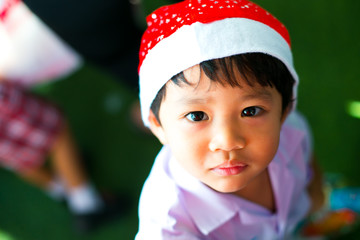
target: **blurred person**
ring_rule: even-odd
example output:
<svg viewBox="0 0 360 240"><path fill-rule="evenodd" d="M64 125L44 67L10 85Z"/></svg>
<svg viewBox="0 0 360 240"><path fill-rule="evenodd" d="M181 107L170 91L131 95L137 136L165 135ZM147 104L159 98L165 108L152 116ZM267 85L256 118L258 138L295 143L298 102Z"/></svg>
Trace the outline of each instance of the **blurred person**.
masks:
<svg viewBox="0 0 360 240"><path fill-rule="evenodd" d="M53 199L61 201L65 200L74 216L75 225L79 231L87 231L95 228L111 215L118 214L120 210L117 206L107 203L88 178L81 164L81 158L67 122L59 107L42 98L31 93L30 88L39 83L63 77L80 67L83 61L81 57L55 34L19 0L0 0L0 7L0 144L0 165L16 173L25 180L41 188ZM45 163L48 158L49 164Z"/></svg>

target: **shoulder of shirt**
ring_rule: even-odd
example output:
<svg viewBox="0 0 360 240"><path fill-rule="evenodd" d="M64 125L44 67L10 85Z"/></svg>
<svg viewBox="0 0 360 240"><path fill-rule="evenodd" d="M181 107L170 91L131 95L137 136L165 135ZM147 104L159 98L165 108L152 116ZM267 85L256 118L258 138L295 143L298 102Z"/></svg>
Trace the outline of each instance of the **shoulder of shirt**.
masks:
<svg viewBox="0 0 360 240"><path fill-rule="evenodd" d="M307 163L310 159L311 154L313 150L313 143L311 131L306 119L301 113L297 111L293 111L293 112L289 114L282 127L280 140L279 147L279 152L286 152L286 156L290 156L289 160L293 158L294 154L298 154L300 150L304 154L298 156L304 156Z"/></svg>
<svg viewBox="0 0 360 240"><path fill-rule="evenodd" d="M156 211L156 213L159 217L162 209L167 209L171 208L171 206L179 204L179 190L175 182L169 176L166 172L161 170L159 164L161 161L158 162L156 161L144 185L141 193L140 202L140 207L151 208L146 210ZM168 214L165 211L164 214Z"/></svg>
<svg viewBox="0 0 360 240"><path fill-rule="evenodd" d="M303 130L308 130L308 124L306 118L301 113L297 111L292 111L287 117L287 118L284 123L284 126L298 129Z"/></svg>
<svg viewBox="0 0 360 240"><path fill-rule="evenodd" d="M169 233L172 231L176 231L177 225L182 224L177 220L180 218L182 222L191 222L190 218L183 206L181 192L179 188L175 182L166 171L164 164L167 164L167 149L163 148L157 157L149 176L146 181L142 190L139 203L139 234L144 235L160 236L165 228Z"/></svg>

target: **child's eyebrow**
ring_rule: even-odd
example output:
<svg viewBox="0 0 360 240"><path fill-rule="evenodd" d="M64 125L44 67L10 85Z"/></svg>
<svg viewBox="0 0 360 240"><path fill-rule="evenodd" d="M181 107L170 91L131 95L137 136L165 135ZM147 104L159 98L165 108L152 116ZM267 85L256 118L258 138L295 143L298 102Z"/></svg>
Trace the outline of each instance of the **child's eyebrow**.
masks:
<svg viewBox="0 0 360 240"><path fill-rule="evenodd" d="M271 101L273 99L273 95L268 91L266 89L263 89L259 90L255 90L252 92L241 97L241 100L244 101L254 99L259 99L267 101Z"/></svg>
<svg viewBox="0 0 360 240"><path fill-rule="evenodd" d="M178 99L178 102L185 104L204 104L208 103L208 100L205 98L196 98L186 97L184 98Z"/></svg>

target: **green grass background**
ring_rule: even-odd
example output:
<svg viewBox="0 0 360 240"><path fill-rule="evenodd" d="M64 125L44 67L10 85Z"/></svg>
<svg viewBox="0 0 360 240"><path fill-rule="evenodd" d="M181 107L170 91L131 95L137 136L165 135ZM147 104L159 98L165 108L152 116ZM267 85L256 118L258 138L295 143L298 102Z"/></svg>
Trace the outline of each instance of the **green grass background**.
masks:
<svg viewBox="0 0 360 240"><path fill-rule="evenodd" d="M161 146L155 138L136 129L131 122L129 110L137 96L109 74L86 63L82 68L66 78L40 87L39 91L61 105L68 117L76 139L85 157L84 162L94 184L104 190L126 194L133 202L126 217L113 222L88 235L80 235L73 231L70 215L64 206L53 201L36 188L24 182L12 173L3 169L0 170L0 234L0 240L6 240L5 234L16 240L68 240L83 239L96 240L133 239L137 230L137 202L142 185L151 167L154 158ZM289 28L296 68L300 77L299 98L298 107L307 117L313 130L315 149L319 162L325 172L340 173L346 178L349 185L360 186L360 120L350 116L346 110L347 102L355 100L360 101L360 30L358 18L360 9L360 0L316 0L307 2L290 0L258 0L256 2L277 16ZM143 0L146 13L167 2L165 0ZM356 228L341 239L360 239L360 229Z"/></svg>

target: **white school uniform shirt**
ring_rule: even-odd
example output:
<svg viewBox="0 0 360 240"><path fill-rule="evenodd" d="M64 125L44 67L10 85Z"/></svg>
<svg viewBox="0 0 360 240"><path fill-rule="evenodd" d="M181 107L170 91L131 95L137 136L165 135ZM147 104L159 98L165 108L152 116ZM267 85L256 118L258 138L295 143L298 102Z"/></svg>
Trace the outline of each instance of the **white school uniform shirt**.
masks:
<svg viewBox="0 0 360 240"><path fill-rule="evenodd" d="M178 164L172 155L169 146L164 146L156 158L155 162L142 190L139 205L139 230L135 238L137 240L151 240L170 239L193 240L204 239L208 240L257 239L292 239L291 235L297 225L306 215L310 206L310 201L306 191L306 186L309 180L309 163L312 151L310 134L305 120L298 113L292 112L282 126L279 148L268 168L276 202L277 212L272 213L263 207L234 195L218 192L210 188L192 176Z"/></svg>

